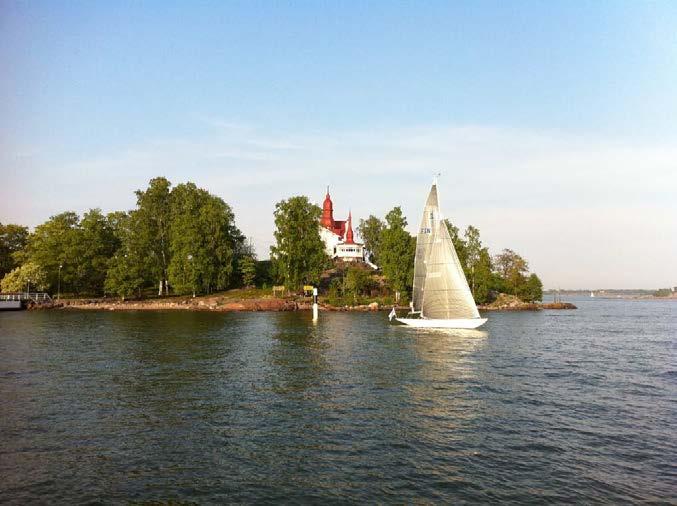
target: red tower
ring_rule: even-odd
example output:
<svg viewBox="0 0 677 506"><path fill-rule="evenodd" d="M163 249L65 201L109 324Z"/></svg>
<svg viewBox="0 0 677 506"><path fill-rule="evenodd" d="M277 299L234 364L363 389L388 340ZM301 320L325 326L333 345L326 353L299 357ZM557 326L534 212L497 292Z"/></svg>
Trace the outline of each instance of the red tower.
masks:
<svg viewBox="0 0 677 506"><path fill-rule="evenodd" d="M322 226L328 229L333 230L334 226L333 213L333 204L330 197L329 191L329 187L327 187L327 192L324 200L322 214L320 222Z"/></svg>
<svg viewBox="0 0 677 506"><path fill-rule="evenodd" d="M351 213L349 210L349 216L348 216L346 233L345 238L345 243L348 244L354 244L353 232L352 227L352 220Z"/></svg>

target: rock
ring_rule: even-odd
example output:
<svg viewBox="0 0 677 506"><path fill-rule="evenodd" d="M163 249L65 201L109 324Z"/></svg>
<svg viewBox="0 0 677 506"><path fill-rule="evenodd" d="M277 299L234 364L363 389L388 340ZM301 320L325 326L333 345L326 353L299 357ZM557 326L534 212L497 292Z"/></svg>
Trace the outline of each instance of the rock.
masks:
<svg viewBox="0 0 677 506"><path fill-rule="evenodd" d="M571 303L563 302L559 302L555 303L544 303L540 305L544 309L578 309L576 308L578 307Z"/></svg>
<svg viewBox="0 0 677 506"><path fill-rule="evenodd" d="M247 308L244 304L240 303L232 302L231 303L227 303L222 306L223 311L242 311L247 310Z"/></svg>
<svg viewBox="0 0 677 506"><path fill-rule="evenodd" d="M368 305L370 311L377 311L379 310L379 306L378 302L373 302Z"/></svg>

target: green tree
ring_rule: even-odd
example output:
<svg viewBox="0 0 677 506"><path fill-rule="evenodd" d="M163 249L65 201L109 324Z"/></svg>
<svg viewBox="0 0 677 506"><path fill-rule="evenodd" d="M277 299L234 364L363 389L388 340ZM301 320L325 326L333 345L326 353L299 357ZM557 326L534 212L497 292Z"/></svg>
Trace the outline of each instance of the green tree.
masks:
<svg viewBox="0 0 677 506"><path fill-rule="evenodd" d="M528 302L534 302L542 300L543 290L543 286L541 281L538 276L533 272L527 279L522 289L520 296L522 299Z"/></svg>
<svg viewBox="0 0 677 506"><path fill-rule="evenodd" d="M73 212L65 212L51 217L44 223L36 227L33 233L29 236L24 255L25 261L39 265L47 275L47 289L53 292L57 289L59 273L61 269L61 292L80 292L82 283L82 277L85 272L80 266L83 249L80 236L81 232L78 215Z"/></svg>
<svg viewBox="0 0 677 506"><path fill-rule="evenodd" d="M503 285L506 291L511 294L519 296L521 288L526 282L526 274L528 271L528 262L514 251L510 249L505 249L499 254L495 256L494 263L502 279Z"/></svg>
<svg viewBox="0 0 677 506"><path fill-rule="evenodd" d="M78 262L75 267L77 275L79 291L94 294L102 294L110 259L120 247L120 241L109 218L103 215L100 209L93 209L84 214L79 226L79 230L75 237Z"/></svg>
<svg viewBox="0 0 677 506"><path fill-rule="evenodd" d="M240 232L234 225L234 215L230 207L221 199L210 194L206 191L198 188L192 183L176 185L171 194L171 216L169 236L170 248L169 279L174 289L179 293L195 291L209 293L214 290L224 289L228 286L233 270L234 253L244 238Z"/></svg>
<svg viewBox="0 0 677 506"><path fill-rule="evenodd" d="M321 238L318 225L321 209L317 206L310 203L306 196L296 196L276 203L274 215L276 229L274 233L276 244L270 250L275 272L289 289L296 290L303 284L317 283L323 270L329 264L329 258L325 251L325 246Z"/></svg>
<svg viewBox="0 0 677 506"><path fill-rule="evenodd" d="M252 286L256 277L257 273L256 264L256 259L252 256L245 256L240 260L239 265L239 270L242 278L242 282L243 286L248 287Z"/></svg>
<svg viewBox="0 0 677 506"><path fill-rule="evenodd" d="M387 227L382 230L380 240L380 251L379 256L380 268L394 291L404 292L410 289L413 278L413 271L416 246L416 239L409 234L405 229L407 222L403 215L400 207L395 207L386 216Z"/></svg>
<svg viewBox="0 0 677 506"><path fill-rule="evenodd" d="M108 216L108 220L118 243L119 247L108 263L108 268L104 285L105 292L117 295L123 299L130 297L135 294L140 295L142 289L148 281L143 277L146 270L146 251L139 240L135 224L135 213L112 213Z"/></svg>
<svg viewBox="0 0 677 506"><path fill-rule="evenodd" d="M361 219L359 224L357 230L362 240L369 255L369 261L377 265L378 265L379 260L381 233L385 227L385 223L377 217L371 215L365 220Z"/></svg>
<svg viewBox="0 0 677 506"><path fill-rule="evenodd" d="M109 262L109 266L104 284L105 292L114 294L118 296L123 300L132 296L135 294L139 294L144 284L143 274L139 263L129 256L121 253L114 256Z"/></svg>
<svg viewBox="0 0 677 506"><path fill-rule="evenodd" d="M0 222L0 279L19 265L15 255L24 249L27 243L28 235L28 228L14 224L8 224L4 225Z"/></svg>
<svg viewBox="0 0 677 506"><path fill-rule="evenodd" d="M42 267L35 263L31 262L27 262L16 268L2 278L0 286L3 292L21 292L29 289L32 291L45 291L49 286L46 272Z"/></svg>
<svg viewBox="0 0 677 506"><path fill-rule="evenodd" d="M476 272L480 259L480 255L482 248L479 230L471 225L466 228L464 235L465 239L466 269L465 273L473 296L476 297Z"/></svg>
<svg viewBox="0 0 677 506"><path fill-rule="evenodd" d="M473 295L476 303L481 304L489 301L490 295L493 288L493 278L491 258L488 249L485 247L479 251L479 257L474 269L474 273Z"/></svg>
<svg viewBox="0 0 677 506"><path fill-rule="evenodd" d="M357 302L358 297L366 294L373 285L373 282L370 273L363 268L355 266L351 266L346 269L343 281L343 294L351 298L353 303Z"/></svg>
<svg viewBox="0 0 677 506"><path fill-rule="evenodd" d="M168 293L168 271L170 260L170 240L169 235L171 215L170 192L171 183L165 177L158 177L150 180L148 188L144 191L139 190L135 191L137 198L137 208L134 212L135 239L143 253L150 277L158 282L158 294Z"/></svg>

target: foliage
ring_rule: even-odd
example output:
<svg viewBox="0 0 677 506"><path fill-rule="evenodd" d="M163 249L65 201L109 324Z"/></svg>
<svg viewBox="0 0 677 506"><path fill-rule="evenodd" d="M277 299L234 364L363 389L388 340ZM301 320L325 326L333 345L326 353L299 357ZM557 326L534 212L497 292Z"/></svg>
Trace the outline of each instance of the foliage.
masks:
<svg viewBox="0 0 677 506"><path fill-rule="evenodd" d="M352 302L356 302L358 297L362 295L368 295L369 291L375 284L370 273L363 268L355 266L351 266L346 269L344 278L343 279L343 291L344 295L352 298Z"/></svg>
<svg viewBox="0 0 677 506"><path fill-rule="evenodd" d="M0 286L3 292L22 292L30 289L32 291L45 291L48 287L48 278L44 269L36 263L31 262L27 262L22 265L14 269L3 278Z"/></svg>
<svg viewBox="0 0 677 506"><path fill-rule="evenodd" d="M171 192L171 203L169 229L169 262L167 271L170 283L177 293L202 292L224 289L228 286L233 269L233 258L235 249L244 238L234 225L234 215L230 207L221 199L211 195L206 191L198 188L192 183L177 185Z"/></svg>
<svg viewBox="0 0 677 506"><path fill-rule="evenodd" d="M4 225L0 222L0 279L19 265L15 255L22 250L27 245L28 232L28 228L20 225L12 224Z"/></svg>
<svg viewBox="0 0 677 506"><path fill-rule="evenodd" d="M268 287L273 285L275 281L273 274L272 267L272 262L269 260L262 260L256 262L256 275L254 283L260 287Z"/></svg>
<svg viewBox="0 0 677 506"><path fill-rule="evenodd" d="M79 292L81 279L84 269L79 268L82 251L82 244L79 225L79 216L73 212L65 212L54 216L44 223L36 227L34 231L29 237L24 256L26 262L30 262L41 266L46 273L48 289L53 292L57 288L60 266L61 264L61 291Z"/></svg>
<svg viewBox="0 0 677 506"><path fill-rule="evenodd" d="M204 291L226 288L232 280L236 255L245 252L243 235L236 226L233 212L225 202L190 183L179 185L172 190L170 182L164 178L151 179L146 191L137 191L137 208L129 212L115 212L105 215L98 209L93 209L84 214L81 220L75 212L66 212L53 216L29 235L24 248L16 252L22 246L21 229L16 233L10 248L4 248L5 243L0 243L0 253L12 248L15 259L39 265L46 274L46 288L55 292L60 279L62 293L93 294L110 293L125 297L140 293L146 286L159 285L164 293L168 292L170 279L177 292Z"/></svg>
<svg viewBox="0 0 677 506"><path fill-rule="evenodd" d="M104 216L99 209L92 209L83 216L78 228L76 247L78 262L75 267L78 291L95 294L101 292L109 265L109 260L120 247L120 242L108 217ZM115 215L112 219L118 219Z"/></svg>
<svg viewBox="0 0 677 506"><path fill-rule="evenodd" d="M413 271L416 246L416 239L409 234L405 229L407 222L401 211L400 207L395 207L386 216L387 227L382 230L380 237L380 247L379 260L382 271L394 291L404 292L410 289L413 278Z"/></svg>
<svg viewBox="0 0 677 506"><path fill-rule="evenodd" d="M110 216L104 216L99 209L93 209L84 214L82 221L75 212L67 212L53 216L46 222L38 226L28 239L28 243L22 255L26 262L32 262L42 267L47 277L47 290L56 291L60 279L61 291L92 294L101 293L109 264L109 259L120 246L120 242L115 232Z"/></svg>
<svg viewBox="0 0 677 506"><path fill-rule="evenodd" d="M318 223L321 212L319 207L310 203L306 196L295 196L277 203L274 214L276 229L274 233L276 244L270 250L275 273L283 280L286 287L292 290L298 290L302 284L313 284L317 283L324 268L328 265L329 259L325 252L325 247L320 235Z"/></svg>
<svg viewBox="0 0 677 506"><path fill-rule="evenodd" d="M256 259L252 256L244 256L240 261L239 265L239 269L242 279L242 286L249 287L253 285L257 274L257 270Z"/></svg>
<svg viewBox="0 0 677 506"><path fill-rule="evenodd" d="M541 301L543 294L543 286L541 281L535 273L531 273L524 284L521 288L519 295L522 300L529 302Z"/></svg>
<svg viewBox="0 0 677 506"><path fill-rule="evenodd" d="M123 299L136 293L140 294L141 290L146 284L145 274L147 262L147 254L137 235L136 222L137 215L133 213L123 213L119 212L109 214L109 223L120 246L109 262L109 266L104 284L104 292L115 294Z"/></svg>
<svg viewBox="0 0 677 506"><path fill-rule="evenodd" d="M148 187L145 191L137 190L135 193L137 197L137 208L133 213L134 230L135 234L134 240L138 243L138 249L144 252L144 267L148 270L149 277L158 281L159 293L168 291L168 271L170 259L170 222L171 216L170 193L171 184L165 177L158 177L151 180Z"/></svg>
<svg viewBox="0 0 677 506"><path fill-rule="evenodd" d="M505 249L499 254L495 256L494 263L498 271L502 278L504 291L513 295L520 295L521 288L526 282L526 273L528 273L528 264L526 260L510 249Z"/></svg>
<svg viewBox="0 0 677 506"><path fill-rule="evenodd" d="M140 269L140 264L127 254L119 254L110 260L109 267L105 281L104 287L106 292L117 295L123 300L137 293L139 293L144 284L144 280L143 275Z"/></svg>
<svg viewBox="0 0 677 506"><path fill-rule="evenodd" d="M372 215L371 215L365 220L361 219L359 224L357 230L364 244L365 248L368 253L370 262L378 265L379 259L381 234L386 224L380 219Z"/></svg>
<svg viewBox="0 0 677 506"><path fill-rule="evenodd" d="M494 285L491 258L488 249L485 247L480 249L478 260L476 266L474 267L472 291L476 303L482 304L490 301L491 291Z"/></svg>

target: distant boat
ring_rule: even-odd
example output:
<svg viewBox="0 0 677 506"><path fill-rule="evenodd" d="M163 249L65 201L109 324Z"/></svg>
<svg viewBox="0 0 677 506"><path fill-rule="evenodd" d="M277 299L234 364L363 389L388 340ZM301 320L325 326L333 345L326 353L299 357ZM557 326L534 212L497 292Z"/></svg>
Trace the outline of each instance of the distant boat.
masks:
<svg viewBox="0 0 677 506"><path fill-rule="evenodd" d="M595 297L595 295L593 291L590 292L590 297L593 298Z"/></svg>
<svg viewBox="0 0 677 506"><path fill-rule="evenodd" d="M485 323L487 319L480 316L447 228L440 215L437 190L437 184L433 183L427 198L417 238L411 310L406 318L398 318L394 310L389 314L390 319L412 327L474 329Z"/></svg>

